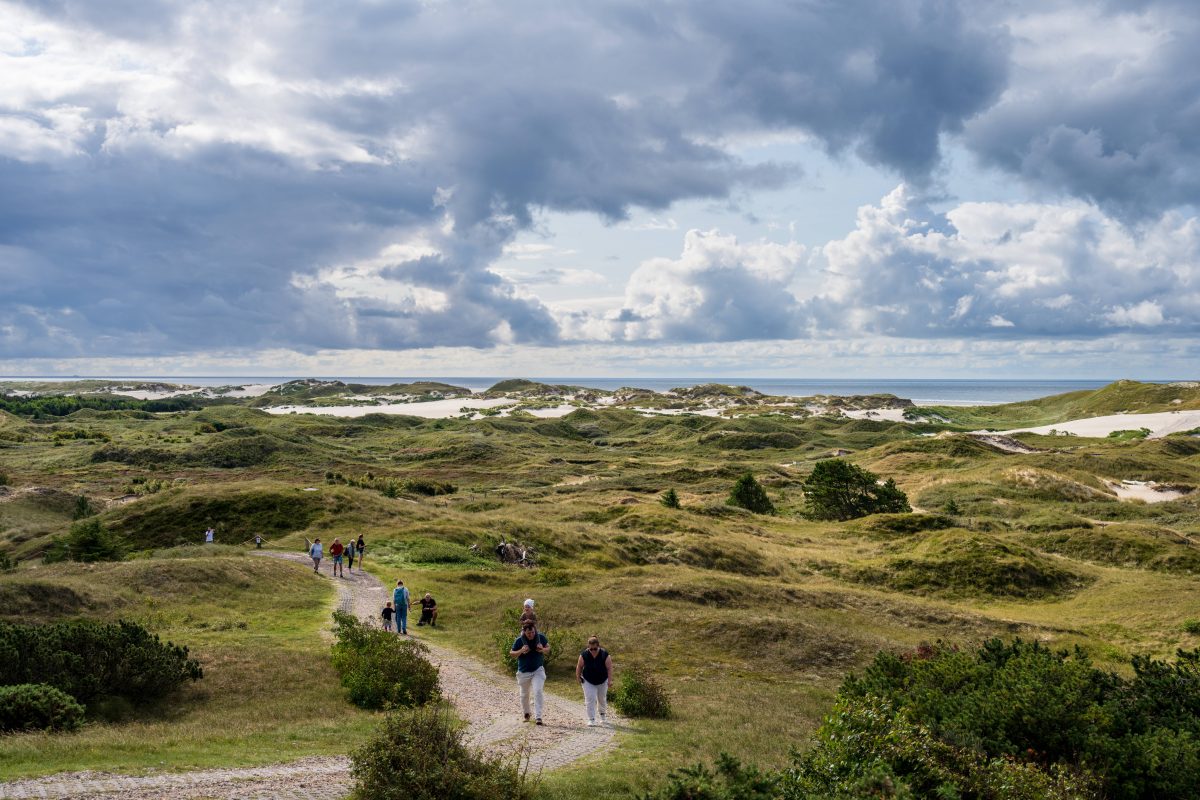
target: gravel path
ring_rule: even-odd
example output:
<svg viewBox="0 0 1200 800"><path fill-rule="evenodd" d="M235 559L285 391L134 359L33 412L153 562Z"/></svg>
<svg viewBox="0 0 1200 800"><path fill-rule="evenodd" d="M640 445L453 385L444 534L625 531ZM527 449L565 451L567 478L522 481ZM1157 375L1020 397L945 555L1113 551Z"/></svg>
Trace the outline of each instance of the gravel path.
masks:
<svg viewBox="0 0 1200 800"><path fill-rule="evenodd" d="M558 768L613 746L614 728L585 726L583 704L545 693L544 726L534 726L522 721L515 680L476 660L422 638L412 616L411 630L429 646L431 660L438 665L444 694L452 701L459 716L468 723L467 740L488 753L526 752L531 773ZM135 776L92 772L62 773L41 778L0 783L0 798L95 798L99 800L174 800L208 798L227 800L337 800L347 795L351 785L348 758L318 756L262 767L151 774ZM389 592L371 573L356 572L336 581L339 607L366 620L375 620ZM311 565L311 561L301 554L262 552L263 556L276 557Z"/></svg>

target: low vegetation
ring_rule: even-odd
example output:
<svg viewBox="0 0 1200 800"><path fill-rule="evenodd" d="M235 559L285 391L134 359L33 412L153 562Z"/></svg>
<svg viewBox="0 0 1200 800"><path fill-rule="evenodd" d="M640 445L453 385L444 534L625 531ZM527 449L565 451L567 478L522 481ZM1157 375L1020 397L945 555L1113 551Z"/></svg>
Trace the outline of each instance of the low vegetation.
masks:
<svg viewBox="0 0 1200 800"><path fill-rule="evenodd" d="M378 709L419 706L435 701L440 697L438 670L427 658L428 648L415 639L407 638L366 625L355 616L336 610L333 615L336 641L333 647L333 664L352 703L364 709Z"/></svg>
<svg viewBox="0 0 1200 800"><path fill-rule="evenodd" d="M84 722L84 708L70 695L50 685L39 683L0 685L0 732L23 731L43 731L56 732L77 730Z"/></svg>
<svg viewBox="0 0 1200 800"><path fill-rule="evenodd" d="M358 800L521 800L534 800L538 797L537 783L526 775L518 756L484 756L466 745L461 728L445 707L429 706L408 711L399 711L388 715L380 729L352 755L352 771L355 781L354 797Z"/></svg>
<svg viewBox="0 0 1200 800"><path fill-rule="evenodd" d="M205 673L158 703L117 707L119 724L86 724L72 735L0 737L0 779L74 769L131 770L263 764L288 756L345 753L368 742L382 717L352 704L321 635L331 612L328 581L299 566L246 556L259 534L275 549L300 553L307 539L366 538L365 566L389 586L401 577L417 597L430 590L441 608L438 627L418 634L501 668L518 628L509 616L531 595L553 638L547 690L577 697L573 658L594 633L615 658L616 674L651 675L669 699L669 718L639 717L606 755L545 775L537 792L552 800L583 795L622 797L668 790L664 769L700 761L707 765L676 776L691 796L752 797L751 792L808 792L811 797L925 796L952 783L961 798L1012 785L1011 796L1090 796L1099 769L985 748L920 719L905 696L837 697L848 673L865 676L880 652L898 658L927 641L971 657L992 637L1040 641L1074 670L1076 645L1095 670L1134 682L1133 655L1174 666L1176 650L1200 647L1195 579L1200 547L1200 441L1188 432L1160 438L1017 435L995 443L968 431L1027 422L1055 425L1073 415L1200 407L1200 389L1120 384L1109 389L1000 408L946 410L945 422L892 398L825 399L827 414L730 389L658 395L630 390L554 420L525 415L435 420L377 414L354 418L264 413L247 400L176 411L78 409L64 416L0 413L0 549L17 566L0 574L0 618L20 623L56 623L82 617L136 622L163 639L191 644ZM43 563L79 524L95 522L123 546L123 560ZM823 515L808 506L832 462L847 464L847 482L890 502ZM263 403L347 403L346 389L308 383ZM1164 503L1122 499L1111 489L1122 481L1143 481L1174 490ZM739 480L749 473L774 513L725 504ZM520 403L586 402L587 392L529 385ZM841 417L841 408L906 408L915 423ZM495 551L501 540L534 557L507 564ZM1153 722L1155 745L1193 735ZM1185 681L1184 670L1146 691L1167 696ZM801 784L802 762L831 777L825 784ZM74 520L81 495L96 514ZM1147 694L1125 694L1122 703L1143 706ZM952 690L934 682L923 690L932 697ZM1136 750L1141 740L1117 737L1121 748ZM210 525L219 544L200 544ZM1097 731L1112 708L1099 705ZM633 407L683 412L645 415Z"/></svg>

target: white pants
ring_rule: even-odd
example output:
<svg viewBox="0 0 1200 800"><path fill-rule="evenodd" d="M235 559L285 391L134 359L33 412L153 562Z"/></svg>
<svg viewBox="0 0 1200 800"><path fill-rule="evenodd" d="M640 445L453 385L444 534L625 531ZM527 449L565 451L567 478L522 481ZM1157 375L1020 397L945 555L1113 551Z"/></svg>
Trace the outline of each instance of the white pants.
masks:
<svg viewBox="0 0 1200 800"><path fill-rule="evenodd" d="M599 705L599 712L602 719L606 716L608 681L598 685L593 684L584 679L582 684L585 701L586 714L589 721L595 721L597 704Z"/></svg>
<svg viewBox="0 0 1200 800"><path fill-rule="evenodd" d="M540 667L532 672L518 672L516 676L518 684L520 688L522 707L525 714L531 714L530 699L531 688L533 695L534 715L538 720L542 717L544 697L543 688L546 678L544 667Z"/></svg>

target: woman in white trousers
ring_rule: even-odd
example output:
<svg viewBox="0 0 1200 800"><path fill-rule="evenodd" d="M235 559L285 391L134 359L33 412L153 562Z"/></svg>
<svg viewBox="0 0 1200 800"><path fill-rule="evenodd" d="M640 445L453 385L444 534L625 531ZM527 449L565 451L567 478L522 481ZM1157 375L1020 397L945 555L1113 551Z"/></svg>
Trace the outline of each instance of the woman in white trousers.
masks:
<svg viewBox="0 0 1200 800"><path fill-rule="evenodd" d="M587 642L587 647L581 652L576 664L576 675L583 689L588 726L593 726L597 724L596 714L598 705L600 724L606 723L607 699L607 692L612 676L612 659L608 652L600 646L599 637L591 636Z"/></svg>

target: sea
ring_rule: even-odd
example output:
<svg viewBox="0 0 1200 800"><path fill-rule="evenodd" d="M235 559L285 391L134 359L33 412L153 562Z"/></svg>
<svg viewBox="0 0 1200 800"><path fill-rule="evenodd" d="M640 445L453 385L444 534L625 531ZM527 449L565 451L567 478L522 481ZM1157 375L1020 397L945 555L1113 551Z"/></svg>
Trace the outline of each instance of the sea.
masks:
<svg viewBox="0 0 1200 800"><path fill-rule="evenodd" d="M609 377L590 378L528 377L547 384L563 384L605 390L633 387L661 392L676 388L712 383L746 386L766 394L788 396L890 394L910 400L919 405L987 405L1022 401L1075 391L1095 389L1111 383L1111 379L1071 380L960 379L880 379L689 377L683 378ZM127 382L156 382L208 386L277 384L307 376L71 376L0 376L0 380L36 380L59 381L97 379ZM509 376L397 376L393 377L322 376L318 379L375 385L435 380L481 392Z"/></svg>

